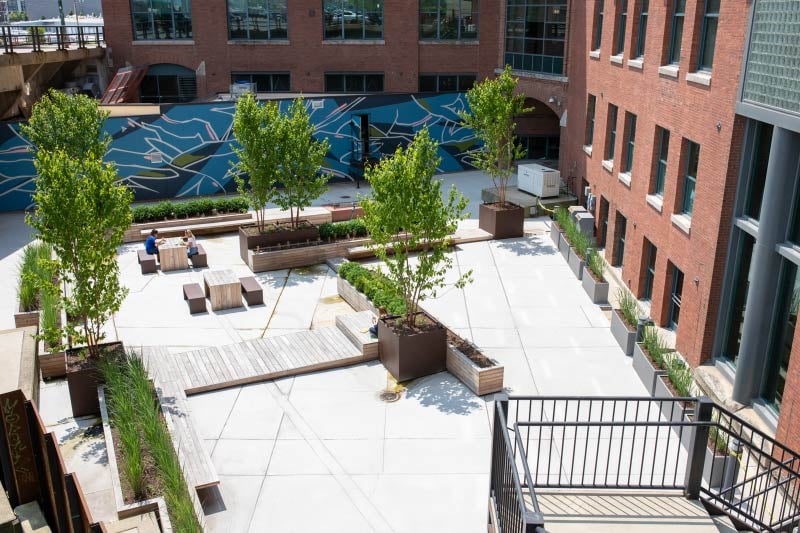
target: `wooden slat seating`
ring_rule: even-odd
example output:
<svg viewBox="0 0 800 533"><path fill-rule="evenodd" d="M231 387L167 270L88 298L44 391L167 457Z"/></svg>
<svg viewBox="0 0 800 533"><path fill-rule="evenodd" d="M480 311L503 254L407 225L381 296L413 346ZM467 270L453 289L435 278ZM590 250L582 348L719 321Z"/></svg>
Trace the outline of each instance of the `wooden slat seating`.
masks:
<svg viewBox="0 0 800 533"><path fill-rule="evenodd" d="M197 243L198 254L194 255L189 258L194 268L207 267L208 265L207 254L203 247L201 243Z"/></svg>
<svg viewBox="0 0 800 533"><path fill-rule="evenodd" d="M158 228L159 234L159 238L182 237L187 229L191 230L196 235L206 235L236 231L239 227L250 223L251 219L240 219L236 220L229 220L204 223L182 224L177 220L175 225ZM140 236L145 240L150 234L151 229L141 229Z"/></svg>
<svg viewBox="0 0 800 533"><path fill-rule="evenodd" d="M370 311L359 312L344 314L336 316L336 327L343 333L361 350L362 355L366 358L378 359L378 340L377 336L373 337L367 329L372 325L372 319L376 316Z"/></svg>
<svg viewBox="0 0 800 533"><path fill-rule="evenodd" d="M249 306L264 304L263 297L263 289L255 277L249 276L251 277L244 277L240 278L242 295L243 293L245 300Z"/></svg>
<svg viewBox="0 0 800 533"><path fill-rule="evenodd" d="M138 262L139 262L142 274L157 273L156 256L154 255L147 254L146 250L142 249L137 251L138 257Z"/></svg>
<svg viewBox="0 0 800 533"><path fill-rule="evenodd" d="M492 240L492 235L478 228L471 228L467 229L459 229L449 237L449 246L453 246L475 242L486 241ZM345 257L351 260L364 259L374 257L374 251L368 246L354 246L346 250ZM393 248L389 247L388 252L390 254L394 253Z"/></svg>
<svg viewBox="0 0 800 533"><path fill-rule="evenodd" d="M197 283L192 283L183 285L183 292L184 300L187 300L189 306L190 314L202 313L207 311L205 294L202 287Z"/></svg>
<svg viewBox="0 0 800 533"><path fill-rule="evenodd" d="M193 417L184 389L184 383L176 377L180 375L175 368L175 356L162 347L144 347L142 355L144 362L153 378L161 409L171 435L172 441L188 485L198 490L220 484L219 477L209 456L204 447L201 440L192 423Z"/></svg>

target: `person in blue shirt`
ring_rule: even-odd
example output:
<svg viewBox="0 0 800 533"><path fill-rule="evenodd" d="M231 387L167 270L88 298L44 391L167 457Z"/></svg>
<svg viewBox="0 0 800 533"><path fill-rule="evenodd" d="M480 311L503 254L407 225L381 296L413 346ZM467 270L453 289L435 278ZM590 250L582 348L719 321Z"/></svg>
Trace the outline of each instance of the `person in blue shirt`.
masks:
<svg viewBox="0 0 800 533"><path fill-rule="evenodd" d="M145 243L145 249L147 254L159 256L158 246L164 242L164 239L158 239L158 229L152 229L150 234Z"/></svg>

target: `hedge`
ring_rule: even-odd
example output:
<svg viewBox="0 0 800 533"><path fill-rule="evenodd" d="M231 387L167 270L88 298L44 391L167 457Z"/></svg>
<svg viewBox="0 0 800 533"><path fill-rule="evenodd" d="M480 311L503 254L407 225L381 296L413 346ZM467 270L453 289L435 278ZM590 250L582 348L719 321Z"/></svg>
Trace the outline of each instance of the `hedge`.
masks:
<svg viewBox="0 0 800 533"><path fill-rule="evenodd" d="M376 307L384 307L390 315L405 315L405 303L402 297L392 285L389 279L383 274L377 271L366 268L355 262L345 262L339 268L338 272L341 277L349 282L358 290L366 295Z"/></svg>
<svg viewBox="0 0 800 533"><path fill-rule="evenodd" d="M214 208L219 214L228 213L243 213L248 211L248 205L246 199L239 197L232 198L221 198L217 199L205 198L197 199L184 202L177 202L163 201L153 205L144 205L133 208L132 213L134 223L142 223L163 220L173 218L183 218L212 215Z"/></svg>

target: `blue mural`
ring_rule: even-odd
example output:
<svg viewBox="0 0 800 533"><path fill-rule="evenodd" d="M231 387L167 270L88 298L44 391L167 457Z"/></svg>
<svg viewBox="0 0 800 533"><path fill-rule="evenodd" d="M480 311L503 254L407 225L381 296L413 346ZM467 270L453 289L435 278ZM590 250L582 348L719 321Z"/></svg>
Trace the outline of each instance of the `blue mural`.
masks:
<svg viewBox="0 0 800 533"><path fill-rule="evenodd" d="M136 200L146 200L203 195L235 191L235 183L230 172L231 162L235 157L232 150L232 120L235 109L234 102L209 103L161 106L161 115L108 118L105 128L113 139L105 160L115 163L121 179L134 191ZM352 161L360 158L361 115L369 116L370 138L370 156L377 157L394 152L397 146L406 146L420 128L428 127L432 137L440 143L440 173L473 169L473 153L480 147L472 131L460 125L458 113L467 107L464 92L428 96L408 95L344 96L305 100L318 137L328 139L331 146L322 168L336 180L350 180L359 173ZM28 209L32 203L31 196L35 189L33 158L29 143L19 132L19 123L0 123L0 211ZM287 108L290 100L280 100L281 109Z"/></svg>

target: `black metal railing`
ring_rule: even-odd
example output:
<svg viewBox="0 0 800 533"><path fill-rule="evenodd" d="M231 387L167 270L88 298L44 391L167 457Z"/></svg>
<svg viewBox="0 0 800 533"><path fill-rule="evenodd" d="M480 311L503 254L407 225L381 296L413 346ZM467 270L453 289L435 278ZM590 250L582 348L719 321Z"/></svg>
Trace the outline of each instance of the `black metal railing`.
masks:
<svg viewBox="0 0 800 533"><path fill-rule="evenodd" d="M53 50L63 50L74 48L100 47L105 45L104 32L104 27L99 25L58 26L38 25L23 26L13 25L1 25L0 30L0 37L4 53L29 52L37 52Z"/></svg>
<svg viewBox="0 0 800 533"><path fill-rule="evenodd" d="M496 401L492 472L492 490L502 531L527 532L528 520L535 517L536 527L544 527L546 516L542 515L536 494L536 489L642 489L681 490L688 499L700 498L706 505L726 514L741 527L769 531L789 531L800 523L800 456L738 417L704 398L556 397L513 397Z"/></svg>

